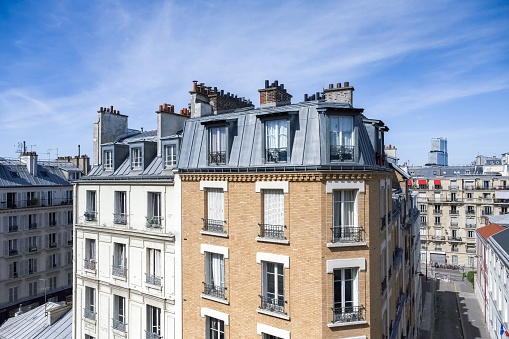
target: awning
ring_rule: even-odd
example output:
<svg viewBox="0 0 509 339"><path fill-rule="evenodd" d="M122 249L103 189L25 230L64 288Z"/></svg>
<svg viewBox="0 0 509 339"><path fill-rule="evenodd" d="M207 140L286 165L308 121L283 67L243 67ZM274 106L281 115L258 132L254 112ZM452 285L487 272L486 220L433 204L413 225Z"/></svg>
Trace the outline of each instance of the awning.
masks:
<svg viewBox="0 0 509 339"><path fill-rule="evenodd" d="M498 199L509 199L509 190L503 190L499 191L495 191L495 198Z"/></svg>
<svg viewBox="0 0 509 339"><path fill-rule="evenodd" d="M427 183L426 180L418 180L418 183L419 185L424 184L425 185Z"/></svg>
<svg viewBox="0 0 509 339"><path fill-rule="evenodd" d="M410 179L407 180L407 185L410 186L412 185L412 180Z"/></svg>
<svg viewBox="0 0 509 339"><path fill-rule="evenodd" d="M440 185L441 183L441 181L439 180L434 180L434 185Z"/></svg>

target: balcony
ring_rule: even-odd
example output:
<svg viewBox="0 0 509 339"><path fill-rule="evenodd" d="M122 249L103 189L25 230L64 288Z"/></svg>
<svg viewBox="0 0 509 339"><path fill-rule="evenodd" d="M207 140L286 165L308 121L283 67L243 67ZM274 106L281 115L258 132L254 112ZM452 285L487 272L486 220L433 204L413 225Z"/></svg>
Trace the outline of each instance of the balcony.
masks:
<svg viewBox="0 0 509 339"><path fill-rule="evenodd" d="M84 259L84 268L86 269L95 271L96 269L96 259Z"/></svg>
<svg viewBox="0 0 509 339"><path fill-rule="evenodd" d="M466 251L466 253L476 253L476 249L474 248L467 248Z"/></svg>
<svg viewBox="0 0 509 339"><path fill-rule="evenodd" d="M286 227L286 225L280 225L262 224L258 224L260 228L260 232L259 237L261 238L265 238L277 240L286 240L286 238L284 234L284 231Z"/></svg>
<svg viewBox="0 0 509 339"><path fill-rule="evenodd" d="M84 312L83 314L84 318L96 321L96 314L93 310L86 308L84 308Z"/></svg>
<svg viewBox="0 0 509 339"><path fill-rule="evenodd" d="M52 227L52 226L56 226L57 224L56 220L50 220L49 222L49 226Z"/></svg>
<svg viewBox="0 0 509 339"><path fill-rule="evenodd" d="M474 186L472 185L465 185L464 189L467 190L474 190Z"/></svg>
<svg viewBox="0 0 509 339"><path fill-rule="evenodd" d="M260 296L261 300L261 304L260 308L271 312L286 314L285 310L285 306L286 302L283 297L277 297L277 298L266 296Z"/></svg>
<svg viewBox="0 0 509 339"><path fill-rule="evenodd" d="M8 233L9 231L9 233L18 232L19 228L18 229L18 225L9 225Z"/></svg>
<svg viewBox="0 0 509 339"><path fill-rule="evenodd" d="M459 215L459 211L457 210L452 210L448 213L452 216L456 216Z"/></svg>
<svg viewBox="0 0 509 339"><path fill-rule="evenodd" d="M354 146L345 146L339 145L341 146L334 145L333 147L331 144L330 149L330 161L333 162L353 162L354 160Z"/></svg>
<svg viewBox="0 0 509 339"><path fill-rule="evenodd" d="M226 222L226 221L221 220L207 219L202 219L203 221L203 231L221 234L226 234L225 226Z"/></svg>
<svg viewBox="0 0 509 339"><path fill-rule="evenodd" d="M9 256L11 256L18 255L19 253L17 249L9 249Z"/></svg>
<svg viewBox="0 0 509 339"><path fill-rule="evenodd" d="M57 247L57 243L55 242L50 242L49 244L49 248L56 248Z"/></svg>
<svg viewBox="0 0 509 339"><path fill-rule="evenodd" d="M437 241L445 241L446 239L446 237L444 236L435 235L431 236L431 239Z"/></svg>
<svg viewBox="0 0 509 339"><path fill-rule="evenodd" d="M265 162L270 163L287 162L287 148L267 148L265 151L265 157L266 155Z"/></svg>
<svg viewBox="0 0 509 339"><path fill-rule="evenodd" d="M121 214L113 214L113 223L115 224L126 225L127 221L127 214L119 213Z"/></svg>
<svg viewBox="0 0 509 339"><path fill-rule="evenodd" d="M219 151L215 152L209 152L208 161L209 164L224 165L226 164L226 152L224 151Z"/></svg>
<svg viewBox="0 0 509 339"><path fill-rule="evenodd" d="M476 229L476 225L474 224L466 224L466 228L469 229Z"/></svg>
<svg viewBox="0 0 509 339"><path fill-rule="evenodd" d="M112 266L112 275L114 276L121 277L125 278L126 276L126 270L127 270L125 266L114 266L116 265Z"/></svg>
<svg viewBox="0 0 509 339"><path fill-rule="evenodd" d="M364 321L362 312L363 310L363 306L352 306L348 307L332 308L333 316L332 323L346 323L353 322Z"/></svg>
<svg viewBox="0 0 509 339"><path fill-rule="evenodd" d="M96 221L97 221L97 214L98 213L89 211L84 213L85 221L89 222Z"/></svg>
<svg viewBox="0 0 509 339"><path fill-rule="evenodd" d="M467 210L466 213L466 215L475 215L475 210Z"/></svg>
<svg viewBox="0 0 509 339"><path fill-rule="evenodd" d="M149 284L156 286L161 286L161 280L162 278L158 276L152 274L146 273L145 272L146 277L145 281L148 285Z"/></svg>
<svg viewBox="0 0 509 339"><path fill-rule="evenodd" d="M36 245L33 245L29 247L29 252L36 252L38 249Z"/></svg>
<svg viewBox="0 0 509 339"><path fill-rule="evenodd" d="M126 332L126 324L122 321L116 319L112 319L112 328L115 330L122 332Z"/></svg>
<svg viewBox="0 0 509 339"><path fill-rule="evenodd" d="M460 237L449 236L449 238L448 236L449 241L454 242L462 242L462 238Z"/></svg>
<svg viewBox="0 0 509 339"><path fill-rule="evenodd" d="M459 248L455 247L452 247L451 250L451 252L459 252Z"/></svg>
<svg viewBox="0 0 509 339"><path fill-rule="evenodd" d="M442 226L441 222L435 222L434 225L436 227L441 227Z"/></svg>
<svg viewBox="0 0 509 339"><path fill-rule="evenodd" d="M29 226L29 230L33 230L37 229L37 223L30 223Z"/></svg>
<svg viewBox="0 0 509 339"><path fill-rule="evenodd" d="M147 228L160 229L162 228L162 219L164 219L160 216L147 216L146 219L146 226Z"/></svg>
<svg viewBox="0 0 509 339"><path fill-rule="evenodd" d="M355 243L362 242L362 236L363 228L359 227L348 227L336 226L331 228L332 232L332 238L331 243Z"/></svg>
<svg viewBox="0 0 509 339"><path fill-rule="evenodd" d="M205 283L204 281L204 289L203 294L217 298L222 299L226 299L225 297L225 293L226 287L214 285L215 284Z"/></svg>
<svg viewBox="0 0 509 339"><path fill-rule="evenodd" d="M145 339L162 339L162 335L161 337L159 334L151 332L145 331L146 335L145 334Z"/></svg>
<svg viewBox="0 0 509 339"><path fill-rule="evenodd" d="M440 210L433 210L433 215L442 215L442 211Z"/></svg>

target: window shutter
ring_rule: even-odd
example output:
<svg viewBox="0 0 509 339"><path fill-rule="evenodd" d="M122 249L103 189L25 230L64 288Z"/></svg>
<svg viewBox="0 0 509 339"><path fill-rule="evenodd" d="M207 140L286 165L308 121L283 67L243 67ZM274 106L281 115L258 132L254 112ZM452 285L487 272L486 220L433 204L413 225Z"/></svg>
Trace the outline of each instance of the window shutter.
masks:
<svg viewBox="0 0 509 339"><path fill-rule="evenodd" d="M22 238L20 239L19 240L19 251L20 253L27 252L29 252L26 249L25 245L28 241L27 240L29 239Z"/></svg>
<svg viewBox="0 0 509 339"><path fill-rule="evenodd" d="M59 233L57 235L57 246L62 246L62 241L61 237L62 239L62 235L63 234Z"/></svg>
<svg viewBox="0 0 509 339"><path fill-rule="evenodd" d="M16 205L19 207L17 208L26 206L26 202L23 202L23 197L21 192L17 192L16 197Z"/></svg>
<svg viewBox="0 0 509 339"><path fill-rule="evenodd" d="M57 256L57 266L60 267L61 265L61 253L58 253Z"/></svg>
<svg viewBox="0 0 509 339"><path fill-rule="evenodd" d="M49 239L50 235L49 234L45 236L45 247L46 249L49 248Z"/></svg>
<svg viewBox="0 0 509 339"><path fill-rule="evenodd" d="M37 258L33 259L33 268L35 274L37 271L37 259L35 259Z"/></svg>
<svg viewBox="0 0 509 339"><path fill-rule="evenodd" d="M7 216L3 218L4 222L4 233L8 233L9 231L9 219Z"/></svg>
<svg viewBox="0 0 509 339"><path fill-rule="evenodd" d="M14 270L13 263L12 263L8 264L9 279L10 278L14 277L13 276Z"/></svg>
<svg viewBox="0 0 509 339"><path fill-rule="evenodd" d="M27 275L28 273L28 262L27 260L23 260L21 261L20 262L20 275Z"/></svg>
<svg viewBox="0 0 509 339"><path fill-rule="evenodd" d="M9 247L8 244L8 240L4 240L3 245L4 243L4 256L7 257L8 255L9 248L7 247Z"/></svg>

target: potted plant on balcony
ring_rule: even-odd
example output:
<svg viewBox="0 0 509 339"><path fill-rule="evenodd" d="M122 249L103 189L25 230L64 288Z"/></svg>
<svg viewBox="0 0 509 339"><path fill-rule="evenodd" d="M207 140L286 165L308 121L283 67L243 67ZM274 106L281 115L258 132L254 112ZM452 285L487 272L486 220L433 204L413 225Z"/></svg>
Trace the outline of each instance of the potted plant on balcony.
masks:
<svg viewBox="0 0 509 339"><path fill-rule="evenodd" d="M27 201L27 205L30 206L37 206L39 202L39 199L35 197L32 198Z"/></svg>
<svg viewBox="0 0 509 339"><path fill-rule="evenodd" d="M95 216L95 213L93 212L86 211L84 214L86 222L87 221L93 221Z"/></svg>
<svg viewBox="0 0 509 339"><path fill-rule="evenodd" d="M160 217L153 216L151 217L146 217L147 223L146 221L146 226L149 228L160 228L161 226L161 220L164 218Z"/></svg>

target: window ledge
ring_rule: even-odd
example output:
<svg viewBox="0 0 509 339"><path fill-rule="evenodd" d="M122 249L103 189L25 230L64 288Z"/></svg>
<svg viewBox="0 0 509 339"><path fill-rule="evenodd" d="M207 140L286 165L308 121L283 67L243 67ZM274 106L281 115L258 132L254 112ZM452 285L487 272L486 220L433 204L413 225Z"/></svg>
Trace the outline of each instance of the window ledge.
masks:
<svg viewBox="0 0 509 339"><path fill-rule="evenodd" d="M200 234L205 235L215 236L220 237L227 238L229 237L228 233L222 233L206 231L201 230L200 233Z"/></svg>
<svg viewBox="0 0 509 339"><path fill-rule="evenodd" d="M114 335L114 338L127 338L127 332L122 332L124 331L117 330L113 328L112 330Z"/></svg>
<svg viewBox="0 0 509 339"><path fill-rule="evenodd" d="M290 320L290 316L286 315L288 314L273 312L264 309L258 308L257 308L256 311L261 314L265 314L266 315L275 317L286 320Z"/></svg>
<svg viewBox="0 0 509 339"><path fill-rule="evenodd" d="M215 297L205 294L202 293L201 296L204 299L210 300L224 304L229 305L229 301L227 299L223 299Z"/></svg>
<svg viewBox="0 0 509 339"><path fill-rule="evenodd" d="M256 241L261 242L275 243L282 244L289 244L290 242L291 241L284 239L286 240L275 239L263 237L255 237Z"/></svg>
<svg viewBox="0 0 509 339"><path fill-rule="evenodd" d="M149 290L151 289L153 290L162 291L162 284L160 285L153 285L149 283L145 283L145 285Z"/></svg>
<svg viewBox="0 0 509 339"><path fill-rule="evenodd" d="M343 322L332 323L328 323L327 326L330 328L341 327L350 326L367 324L367 321L365 320L361 320L361 321Z"/></svg>
<svg viewBox="0 0 509 339"><path fill-rule="evenodd" d="M117 281L117 280L120 281L126 282L127 281L127 277L118 276L111 274L113 275L111 275L113 279Z"/></svg>
<svg viewBox="0 0 509 339"><path fill-rule="evenodd" d="M331 243L327 243L327 247L329 248L346 247L362 246L366 246L368 244L364 241L359 241L361 242L345 242Z"/></svg>

